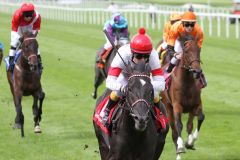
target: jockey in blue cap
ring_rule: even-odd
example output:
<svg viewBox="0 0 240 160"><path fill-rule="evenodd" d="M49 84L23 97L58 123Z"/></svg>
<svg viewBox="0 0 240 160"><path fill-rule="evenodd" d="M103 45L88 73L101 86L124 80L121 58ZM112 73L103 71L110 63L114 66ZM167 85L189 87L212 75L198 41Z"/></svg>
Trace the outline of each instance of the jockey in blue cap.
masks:
<svg viewBox="0 0 240 160"><path fill-rule="evenodd" d="M126 39L129 35L128 29L128 25L127 21L124 16L119 13L115 13L117 14L113 14L111 20L108 20L105 24L103 29L107 31L110 36L112 41L115 42L116 42L117 38L117 36L124 37L126 37ZM102 58L102 57L106 52L106 51L112 47L112 46L107 37L105 35L106 40L106 44L105 42L103 49L101 53L101 56L99 56L100 59L98 59L99 62Z"/></svg>

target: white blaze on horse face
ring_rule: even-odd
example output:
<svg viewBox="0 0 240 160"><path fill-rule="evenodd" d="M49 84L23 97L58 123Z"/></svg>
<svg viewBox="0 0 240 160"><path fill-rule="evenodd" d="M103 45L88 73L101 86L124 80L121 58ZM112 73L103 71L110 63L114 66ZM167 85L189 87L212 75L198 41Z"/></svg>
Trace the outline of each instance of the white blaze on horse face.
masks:
<svg viewBox="0 0 240 160"><path fill-rule="evenodd" d="M146 83L146 81L142 79L140 79L140 81L143 87Z"/></svg>

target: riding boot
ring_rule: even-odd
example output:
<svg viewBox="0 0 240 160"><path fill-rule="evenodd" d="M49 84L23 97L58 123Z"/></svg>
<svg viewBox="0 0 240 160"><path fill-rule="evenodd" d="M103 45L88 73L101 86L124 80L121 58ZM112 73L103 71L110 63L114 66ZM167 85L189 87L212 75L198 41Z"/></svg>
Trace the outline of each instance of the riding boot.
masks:
<svg viewBox="0 0 240 160"><path fill-rule="evenodd" d="M108 127L109 126L108 119L109 114L112 108L116 105L117 101L112 100L109 96L109 99L105 110L104 113L102 120L102 124L106 127Z"/></svg>
<svg viewBox="0 0 240 160"><path fill-rule="evenodd" d="M158 130L162 133L167 133L169 128L169 126L167 118L167 113L165 107L163 103L160 102L162 101L159 101L156 103L153 104L160 110L160 118L165 121L165 126L166 124L165 128L161 128L161 130Z"/></svg>
<svg viewBox="0 0 240 160"><path fill-rule="evenodd" d="M14 67L14 56L9 56L9 70L12 74L13 73Z"/></svg>
<svg viewBox="0 0 240 160"><path fill-rule="evenodd" d="M169 73L170 73L175 66L178 60L175 56L173 57L172 58L169 64L169 65L166 70L168 74Z"/></svg>
<svg viewBox="0 0 240 160"><path fill-rule="evenodd" d="M169 73L170 73L175 66L175 64L170 63L166 70L168 74Z"/></svg>

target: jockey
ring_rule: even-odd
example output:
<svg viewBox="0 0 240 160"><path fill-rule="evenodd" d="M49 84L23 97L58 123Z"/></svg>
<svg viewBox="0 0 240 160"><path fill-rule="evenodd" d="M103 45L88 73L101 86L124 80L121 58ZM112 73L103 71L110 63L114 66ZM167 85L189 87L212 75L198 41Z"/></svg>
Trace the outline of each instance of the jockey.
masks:
<svg viewBox="0 0 240 160"><path fill-rule="evenodd" d="M105 24L103 29L107 31L110 36L112 41L116 43L118 37L116 36L120 35L120 37L124 37L128 38L129 34L128 29L128 24L126 19L119 13L115 13L117 14L113 14L112 19L107 21ZM98 61L102 61L101 60L104 62L106 60L102 59L102 58L104 54L105 54L107 50L111 48L112 46L107 37L105 35L106 40L106 44L105 42L103 49L100 54Z"/></svg>
<svg viewBox="0 0 240 160"><path fill-rule="evenodd" d="M203 33L201 28L196 22L196 15L192 12L188 11L183 14L181 21L177 22L171 27L167 41L167 46L168 54L170 54L174 55L170 62L170 63L167 69L167 71L169 74L177 63L178 59L182 58L181 57L182 51L183 53L182 48L178 39L181 35L186 34L192 35L197 42L198 45L201 50L203 39ZM176 51L176 55L175 53Z"/></svg>
<svg viewBox="0 0 240 160"><path fill-rule="evenodd" d="M120 96L122 96L125 90L125 86L127 85L127 80L121 72L125 67L124 62L128 63L127 62L131 61L136 64L140 62L145 61L150 65L152 76L152 83L154 90L154 103L158 106L160 107L160 103L159 92L163 91L165 88L165 81L163 75L163 73L160 67L160 63L158 59L158 53L154 50L152 46L152 42L150 38L146 33L145 35L145 30L144 28L140 28L138 34L133 37L130 43L123 46L118 49L119 53L123 59L125 61L123 62L118 54L115 56L111 64L106 81L106 87L112 91L106 107L102 121L103 125L108 126L108 116L112 108L117 102Z"/></svg>
<svg viewBox="0 0 240 160"><path fill-rule="evenodd" d="M163 41L161 45L157 48L157 52L160 53L167 48L167 40L171 26L176 22L180 20L181 20L181 15L178 13L172 13L169 18L169 21L164 25L163 34Z"/></svg>
<svg viewBox="0 0 240 160"><path fill-rule="evenodd" d="M178 38L182 35L187 34L191 35L197 41L198 47L200 48L200 52L201 50L203 39L203 32L201 28L196 22L196 16L193 11L188 11L183 14L181 21L177 22L171 27L168 39L167 40L167 48L168 54L174 55L171 60L166 70L169 74L177 63L180 58L181 60L181 56L183 52L180 42ZM205 77L203 73L201 73L200 76L202 87L203 88L207 86L207 83Z"/></svg>
<svg viewBox="0 0 240 160"><path fill-rule="evenodd" d="M17 9L14 14L12 20L11 42L10 45L11 45L9 53L9 62L10 66L9 69L12 73L13 71L14 65L13 60L16 53L17 48L18 49L22 42L20 40L24 32L29 31L33 33L35 38L40 30L41 21L41 17L40 15L35 9L34 5L31 3L23 3L20 9ZM40 51L38 49L38 66L41 70L42 68L42 64L40 55Z"/></svg>

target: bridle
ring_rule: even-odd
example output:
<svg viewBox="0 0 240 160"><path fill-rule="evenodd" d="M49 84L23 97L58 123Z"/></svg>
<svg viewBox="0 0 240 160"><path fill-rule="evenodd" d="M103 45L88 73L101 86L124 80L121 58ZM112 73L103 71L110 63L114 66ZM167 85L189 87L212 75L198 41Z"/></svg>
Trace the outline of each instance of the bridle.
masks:
<svg viewBox="0 0 240 160"><path fill-rule="evenodd" d="M37 59L37 54L31 54L28 56L27 56L23 53L25 53L22 48L22 54L21 55L30 67L30 71L34 71L35 65L36 64L32 64L30 61L31 58L36 57ZM37 40L36 39L35 37L31 37L27 38L24 38L22 43L21 46L23 46L24 42L31 40L35 40L33 39ZM21 70L19 66L16 64L16 67L19 69L17 70Z"/></svg>
<svg viewBox="0 0 240 160"><path fill-rule="evenodd" d="M200 69L196 69L192 67L193 62L194 63L197 63L202 64L202 60L201 62L200 58L196 58L198 59L194 59L190 61L187 65L185 64L181 67L189 72L193 73L193 77L196 79L197 79L199 78L201 73L202 73L202 70ZM186 52L185 47L184 47L183 51L184 49L183 55L187 53ZM184 45L189 42L194 40L189 40L185 42ZM188 61L186 57L184 56L185 57L185 61Z"/></svg>
<svg viewBox="0 0 240 160"><path fill-rule="evenodd" d="M130 111L130 115L133 117L137 117L133 112L133 108L137 105L135 104L141 103L145 103L149 110L148 111L146 114L147 116L148 114L150 109L152 106L153 105L149 103L148 100L144 99L145 98L140 98L136 100L132 103L129 102L127 98L126 97L125 101L127 105L128 106L129 106L128 110ZM149 79L151 82L151 80L150 76L143 74L135 74L131 75L128 79L129 82L132 78L137 77L145 77ZM126 86L127 88L128 91L128 87L129 87L128 85ZM125 96L128 97L128 95Z"/></svg>

